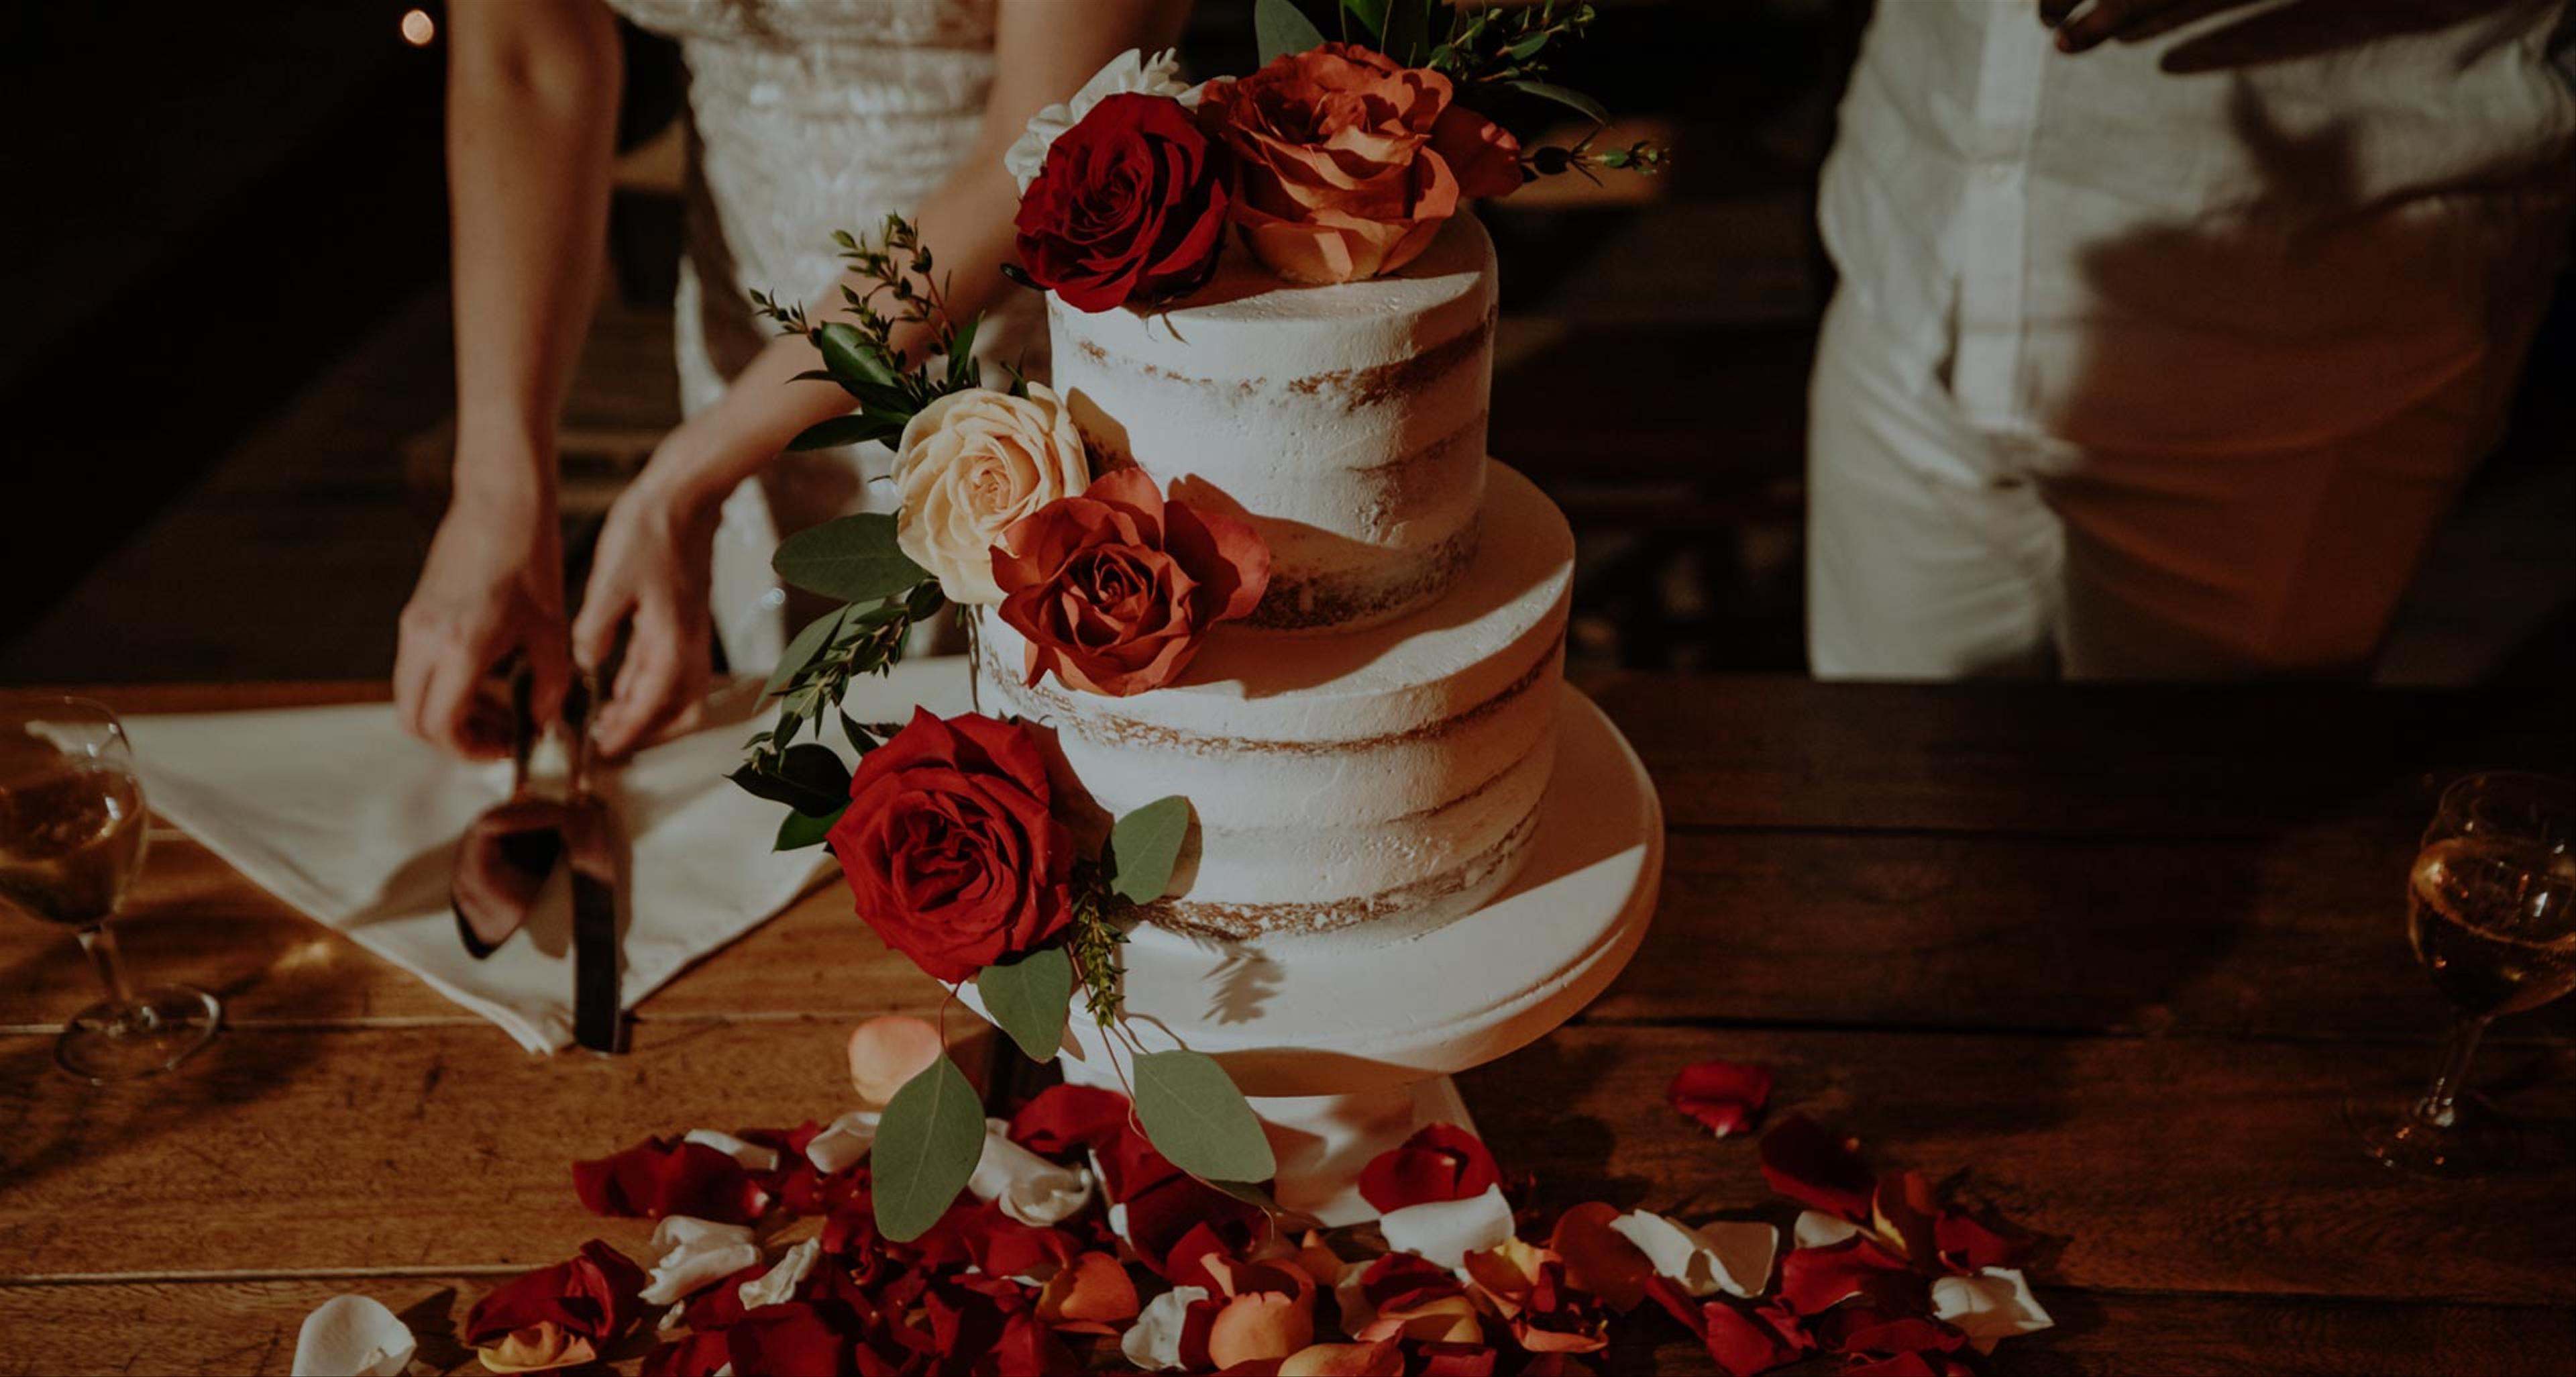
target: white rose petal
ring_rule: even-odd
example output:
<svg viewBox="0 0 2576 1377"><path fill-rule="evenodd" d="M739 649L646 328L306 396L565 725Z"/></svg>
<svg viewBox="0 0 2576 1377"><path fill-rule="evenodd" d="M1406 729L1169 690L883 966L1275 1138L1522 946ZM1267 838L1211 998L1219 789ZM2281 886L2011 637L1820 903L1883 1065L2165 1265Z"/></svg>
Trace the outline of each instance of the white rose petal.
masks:
<svg viewBox="0 0 2576 1377"><path fill-rule="evenodd" d="M1002 1213L1020 1223L1035 1227L1050 1226L1076 1214L1090 1202L1093 1186L1091 1174L1082 1168L1061 1166L1012 1141L1008 1136L1009 1122L1001 1119L988 1119L984 1147L967 1189L980 1200L999 1201Z"/></svg>
<svg viewBox="0 0 2576 1377"><path fill-rule="evenodd" d="M639 1298L648 1305L670 1305L725 1277L757 1264L762 1258L749 1226L718 1223L686 1216L667 1216L656 1225L651 1243L658 1256Z"/></svg>
<svg viewBox="0 0 2576 1377"><path fill-rule="evenodd" d="M815 1169L828 1175L842 1170L864 1159L871 1150L881 1115L879 1110L860 1109L844 1113L810 1141L805 1150L806 1159Z"/></svg>
<svg viewBox="0 0 2576 1377"><path fill-rule="evenodd" d="M1135 93L1181 98L1197 89L1179 81L1176 55L1168 49L1149 57L1133 48L1112 59L1067 102L1047 106L1029 121L1023 134L1005 154L1004 162L1023 196L1039 174L1055 139L1078 123L1102 101L1114 94Z"/></svg>
<svg viewBox="0 0 2576 1377"><path fill-rule="evenodd" d="M416 1339L389 1308L372 1298L341 1294L325 1301L308 1314L300 1329L291 1367L292 1377L393 1377L404 1370L416 1350Z"/></svg>
<svg viewBox="0 0 2576 1377"><path fill-rule="evenodd" d="M1935 1317L1963 1331L1980 1353L1990 1352L2000 1339L2052 1327L2054 1321L2036 1301L2021 1270L1988 1266L1976 1277L1943 1277L1935 1280L1930 1291Z"/></svg>
<svg viewBox="0 0 2576 1377"><path fill-rule="evenodd" d="M1147 1371L1161 1371L1181 1366L1180 1347L1188 1306L1209 1298L1209 1292L1203 1287L1181 1285L1145 1303L1133 1324L1121 1338L1121 1350L1133 1365Z"/></svg>
<svg viewBox="0 0 2576 1377"><path fill-rule="evenodd" d="M1794 1246L1801 1249L1829 1247L1855 1236L1862 1231L1859 1225L1840 1217L1813 1210L1801 1212L1794 1226Z"/></svg>
<svg viewBox="0 0 2576 1377"><path fill-rule="evenodd" d="M935 576L950 601L969 606L996 606L1004 597L992 574L992 549L1014 523L1056 499L1082 492L1090 484L1089 462L1069 409L1053 389L1032 383L1025 398L980 388L946 394L921 410L907 424L898 441L892 474L900 500L896 537L903 552Z"/></svg>
<svg viewBox="0 0 2576 1377"><path fill-rule="evenodd" d="M732 1135L712 1130L690 1130L685 1136L685 1141L711 1147L726 1154L748 1170L762 1172L775 1170L780 1156L776 1150L747 1142Z"/></svg>
<svg viewBox="0 0 2576 1377"><path fill-rule="evenodd" d="M1463 1266L1466 1254L1500 1246L1514 1236L1511 1210L1498 1186L1491 1186L1481 1195L1458 1201L1425 1203L1401 1208L1383 1215L1378 1222L1390 1250L1415 1254L1441 1267L1454 1270Z"/></svg>
<svg viewBox="0 0 2576 1377"><path fill-rule="evenodd" d="M1719 1291L1745 1298L1757 1297L1767 1281L1777 1247L1777 1229L1757 1222L1717 1221L1697 1229L1648 1211L1637 1210L1612 1221L1610 1228L1643 1250L1659 1275L1675 1282L1690 1296L1703 1297Z"/></svg>
<svg viewBox="0 0 2576 1377"><path fill-rule="evenodd" d="M783 1304L793 1299L798 1288L812 1271L819 1252L820 1238L809 1238L787 1250L766 1274L742 1283L738 1292L741 1303L746 1310L768 1305Z"/></svg>
<svg viewBox="0 0 2576 1377"><path fill-rule="evenodd" d="M1128 1211L1124 1202L1114 1202L1106 1210L1106 1224L1113 1236L1132 1247L1133 1243L1128 1231Z"/></svg>

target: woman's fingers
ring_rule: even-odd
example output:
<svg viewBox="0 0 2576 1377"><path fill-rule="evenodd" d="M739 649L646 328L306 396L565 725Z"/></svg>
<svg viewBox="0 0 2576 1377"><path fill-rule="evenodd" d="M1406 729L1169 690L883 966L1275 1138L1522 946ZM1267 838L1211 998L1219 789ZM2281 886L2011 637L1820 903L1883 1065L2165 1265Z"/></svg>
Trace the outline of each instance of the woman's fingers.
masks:
<svg viewBox="0 0 2576 1377"><path fill-rule="evenodd" d="M609 756L622 758L643 742L657 725L675 711L680 676L665 639L657 630L649 631L640 617L608 705L601 715L596 736L598 747Z"/></svg>
<svg viewBox="0 0 2576 1377"><path fill-rule="evenodd" d="M493 743L469 727L484 667L476 656L460 653L442 654L423 691L420 718L421 735L434 744L457 755L471 757L496 754Z"/></svg>
<svg viewBox="0 0 2576 1377"><path fill-rule="evenodd" d="M583 605L571 628L571 651L573 660L583 669L596 673L605 668L614 650L618 631L637 604L633 590L610 587L602 576L606 570L595 571Z"/></svg>
<svg viewBox="0 0 2576 1377"><path fill-rule="evenodd" d="M2055 28L2062 24L2070 13L2081 4L2083 0L2038 0L2038 14L2043 26Z"/></svg>

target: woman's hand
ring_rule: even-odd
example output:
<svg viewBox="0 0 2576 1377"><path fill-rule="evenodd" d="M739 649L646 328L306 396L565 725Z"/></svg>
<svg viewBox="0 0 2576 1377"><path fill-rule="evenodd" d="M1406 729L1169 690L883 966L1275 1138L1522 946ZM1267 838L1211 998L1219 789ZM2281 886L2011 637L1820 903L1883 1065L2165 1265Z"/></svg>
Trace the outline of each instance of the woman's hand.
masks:
<svg viewBox="0 0 2576 1377"><path fill-rule="evenodd" d="M629 633L623 656L594 719L593 737L601 752L621 758L661 734L694 726L711 679L711 561L720 501L671 476L680 466L666 456L687 445L686 426L666 441L646 469L612 505L596 549L587 588L572 633L573 656L588 670L601 671L612 658L621 627Z"/></svg>
<svg viewBox="0 0 2576 1377"><path fill-rule="evenodd" d="M415 592L401 614L394 684L399 721L407 731L460 756L479 758L504 755L511 740L506 699L495 692L498 666L514 655L524 658L533 675L533 706L540 722L553 720L569 682L571 665L565 622L560 541L553 501L538 491L486 496L460 489L437 531Z"/></svg>

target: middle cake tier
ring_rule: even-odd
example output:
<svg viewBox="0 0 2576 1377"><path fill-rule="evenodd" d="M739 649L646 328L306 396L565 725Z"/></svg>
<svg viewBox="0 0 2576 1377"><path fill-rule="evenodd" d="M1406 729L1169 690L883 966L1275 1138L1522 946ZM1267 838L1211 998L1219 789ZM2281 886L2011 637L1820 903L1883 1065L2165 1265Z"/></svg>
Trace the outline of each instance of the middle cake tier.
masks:
<svg viewBox="0 0 2576 1377"><path fill-rule="evenodd" d="M1050 738L1061 785L1078 788L1111 817L1172 794L1188 799L1194 822L1167 898L1143 909L1149 922L1232 941L1334 932L1354 941L1395 941L1474 910L1507 883L1523 858L1550 771L1574 547L1555 504L1511 468L1490 464L1480 550L1442 598L1396 621L1341 634L1286 636L1243 626L1218 627L1178 684L1121 699L1070 690L1051 677L1026 682L1027 642L994 616L982 619L978 667L984 711L1027 718Z"/></svg>

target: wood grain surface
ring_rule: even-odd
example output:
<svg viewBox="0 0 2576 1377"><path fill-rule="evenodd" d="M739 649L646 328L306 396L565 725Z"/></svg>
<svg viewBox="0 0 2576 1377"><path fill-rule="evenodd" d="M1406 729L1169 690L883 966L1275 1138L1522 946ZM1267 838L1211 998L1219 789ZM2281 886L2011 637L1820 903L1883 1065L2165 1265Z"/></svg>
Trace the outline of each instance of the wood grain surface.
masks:
<svg viewBox="0 0 2576 1377"><path fill-rule="evenodd" d="M1999 1351L2000 1372L2532 1372L2576 1370L2576 1021L2563 1006L2502 1023L2477 1079L2533 1146L2520 1172L2473 1184L2392 1176L2357 1156L2338 1118L2348 1094L2403 1094L2425 1070L2442 1010L2405 952L2399 899L2414 836L2442 780L2494 764L2576 771L2576 707L2560 697L2385 695L2319 688L2152 691L1831 686L1776 679L1629 677L1599 694L1650 765L1673 822L1662 910L1635 965L1574 1027L1460 1079L1483 1133L1552 1205L1597 1198L1697 1217L1792 1218L1762 1184L1749 1139L1716 1140L1663 1105L1671 1071L1709 1056L1763 1062L1779 1075L1774 1114L1800 1109L1860 1137L1876 1161L1950 1179L2049 1240L2034 1275L2060 1327ZM162 831L123 934L138 967L222 991L229 1027L213 1049L161 1081L95 1091L51 1070L52 1025L89 996L87 969L59 930L0 923L0 1372L284 1373L303 1314L331 1293L375 1295L425 1334L421 1370L479 1370L446 1332L483 1288L598 1236L637 1251L646 1230L579 1210L567 1166L656 1132L788 1125L847 1107L839 1043L853 1021L888 1009L935 1010L939 989L881 948L826 887L647 1000L627 1058L533 1057L402 973L262 894L183 836ZM125 711L214 710L382 697L382 685L231 685L98 691ZM1615 1350L1614 1370L1707 1371L1705 1356L1675 1343Z"/></svg>

